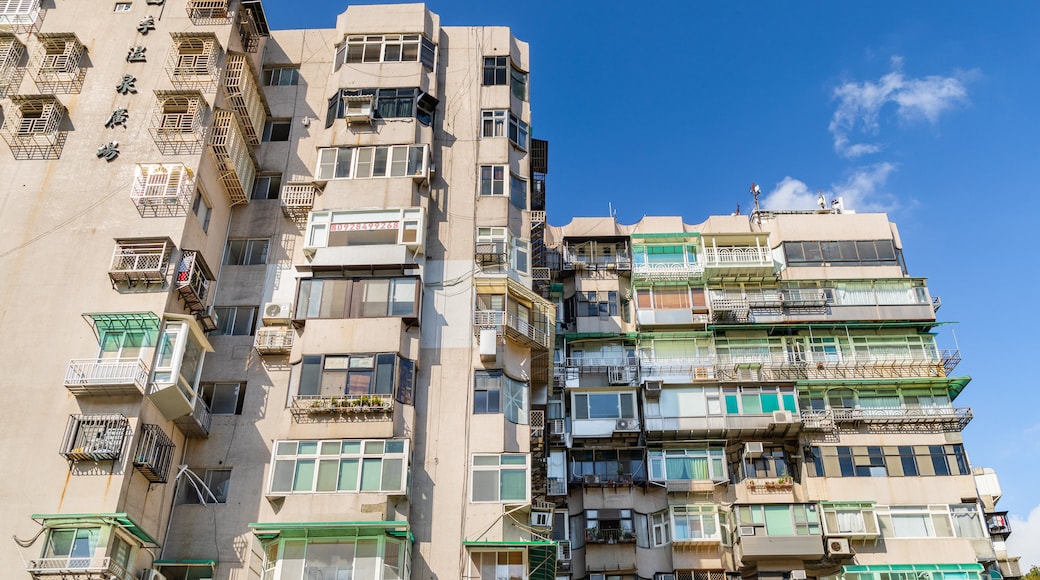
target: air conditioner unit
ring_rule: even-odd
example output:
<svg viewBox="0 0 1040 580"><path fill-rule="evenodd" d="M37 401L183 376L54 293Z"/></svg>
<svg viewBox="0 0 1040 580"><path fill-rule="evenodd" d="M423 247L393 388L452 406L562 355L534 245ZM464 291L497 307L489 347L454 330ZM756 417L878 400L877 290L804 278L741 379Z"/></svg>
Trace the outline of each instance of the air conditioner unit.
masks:
<svg viewBox="0 0 1040 580"><path fill-rule="evenodd" d="M757 457L762 455L764 451L764 446L762 442L748 442L744 443L746 455L750 457Z"/></svg>
<svg viewBox="0 0 1040 580"><path fill-rule="evenodd" d="M797 570L791 570L790 575L790 580L807 580L807 575L805 569L799 569Z"/></svg>
<svg viewBox="0 0 1040 580"><path fill-rule="evenodd" d="M826 538L826 546L828 555L840 555L851 556L852 554L848 538Z"/></svg>
<svg viewBox="0 0 1040 580"><path fill-rule="evenodd" d="M160 572L156 570L152 569L146 569L142 580L167 580L165 576Z"/></svg>
<svg viewBox="0 0 1040 580"><path fill-rule="evenodd" d="M789 424L793 422L793 416L791 412L786 410L777 410L772 412L772 423L777 424Z"/></svg>
<svg viewBox="0 0 1040 580"><path fill-rule="evenodd" d="M742 536L752 536L756 535L756 528L753 526L740 526L739 529L739 534Z"/></svg>
<svg viewBox="0 0 1040 580"><path fill-rule="evenodd" d="M600 478L598 474L584 474L583 480L585 484L599 484Z"/></svg>
<svg viewBox="0 0 1040 580"><path fill-rule="evenodd" d="M615 431L633 431L638 429L638 428L634 419L618 419L616 422L616 426Z"/></svg>
<svg viewBox="0 0 1040 580"><path fill-rule="evenodd" d="M272 302L264 304L262 319L266 325L289 325L292 315L292 307L291 303L279 303Z"/></svg>
<svg viewBox="0 0 1040 580"><path fill-rule="evenodd" d="M552 512L542 511L532 511L530 515L530 523L532 527L536 527L547 528L552 526Z"/></svg>
<svg viewBox="0 0 1040 580"><path fill-rule="evenodd" d="M550 422L550 434L556 436L562 436L566 434L566 424L564 419L551 419Z"/></svg>
<svg viewBox="0 0 1040 580"><path fill-rule="evenodd" d="M644 385L645 391L647 398L659 398L663 383L662 381L647 381Z"/></svg>

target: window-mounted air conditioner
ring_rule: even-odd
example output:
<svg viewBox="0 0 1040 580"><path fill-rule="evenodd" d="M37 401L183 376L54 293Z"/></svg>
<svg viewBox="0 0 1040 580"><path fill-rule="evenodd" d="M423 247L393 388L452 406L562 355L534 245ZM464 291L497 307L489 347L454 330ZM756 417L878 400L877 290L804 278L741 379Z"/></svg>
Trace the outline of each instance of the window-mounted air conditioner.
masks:
<svg viewBox="0 0 1040 580"><path fill-rule="evenodd" d="M753 526L740 526L739 529L739 534L742 536L752 536L756 535L756 528Z"/></svg>
<svg viewBox="0 0 1040 580"><path fill-rule="evenodd" d="M373 99L373 95L357 95L353 96L344 96L345 108L343 117L348 124L359 123L371 123L374 116Z"/></svg>
<svg viewBox="0 0 1040 580"><path fill-rule="evenodd" d="M764 451L764 446L762 442L748 442L744 443L746 455L750 457L757 457L762 455Z"/></svg>
<svg viewBox="0 0 1040 580"><path fill-rule="evenodd" d="M600 484L600 478L598 474L584 474L583 480L585 484Z"/></svg>
<svg viewBox="0 0 1040 580"><path fill-rule="evenodd" d="M833 556L837 555L844 556L851 556L852 554L848 538L827 538L826 540L827 554Z"/></svg>
<svg viewBox="0 0 1040 580"><path fill-rule="evenodd" d="M805 569L799 569L797 570L791 570L790 575L790 580L807 580L807 575Z"/></svg>
<svg viewBox="0 0 1040 580"><path fill-rule="evenodd" d="M646 381L644 385L645 391L647 398L651 398L655 399L660 397L661 390L663 385L663 381Z"/></svg>
<svg viewBox="0 0 1040 580"><path fill-rule="evenodd" d="M777 410L772 412L772 423L777 424L788 424L793 423L793 416L791 412L786 410Z"/></svg>
<svg viewBox="0 0 1040 580"><path fill-rule="evenodd" d="M264 305L262 319L266 325L289 325L292 314L292 308L290 303L281 303L271 302Z"/></svg>

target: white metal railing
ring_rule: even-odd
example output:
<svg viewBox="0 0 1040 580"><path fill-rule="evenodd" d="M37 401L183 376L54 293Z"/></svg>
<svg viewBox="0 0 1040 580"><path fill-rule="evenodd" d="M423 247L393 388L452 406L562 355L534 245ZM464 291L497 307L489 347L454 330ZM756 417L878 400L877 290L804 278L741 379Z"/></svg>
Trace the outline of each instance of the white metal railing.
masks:
<svg viewBox="0 0 1040 580"><path fill-rule="evenodd" d="M772 259L768 249L759 247L750 247L732 246L730 247L706 247L705 252L706 264L711 266L730 265L772 265Z"/></svg>
<svg viewBox="0 0 1040 580"><path fill-rule="evenodd" d="M196 399L194 408L191 415L202 429L207 433L209 432L212 418L211 411L207 403L200 397Z"/></svg>
<svg viewBox="0 0 1040 580"><path fill-rule="evenodd" d="M678 262L662 262L660 263L637 263L633 265L633 276L655 280L662 280L681 279L704 274L704 265L700 263Z"/></svg>
<svg viewBox="0 0 1040 580"><path fill-rule="evenodd" d="M57 577L62 579L71 578L105 577L114 580L135 580L135 576L109 557L91 557L87 558L67 557L60 557L56 558L43 558L30 561L26 569L34 578Z"/></svg>
<svg viewBox="0 0 1040 580"><path fill-rule="evenodd" d="M307 413L362 413L391 411L394 406L394 397L389 394L356 395L344 394L342 395L298 395L293 397L292 410L296 415L300 412Z"/></svg>
<svg viewBox="0 0 1040 580"><path fill-rule="evenodd" d="M567 495L567 481L563 478L547 478L547 496L560 496Z"/></svg>
<svg viewBox="0 0 1040 580"><path fill-rule="evenodd" d="M139 274L143 277L150 278L150 277L161 278L165 276L169 258L170 244L164 240L155 242L117 242L110 267L110 273L117 274Z"/></svg>
<svg viewBox="0 0 1040 580"><path fill-rule="evenodd" d="M184 212L190 206L195 189L195 180L192 171L181 163L160 165L152 164L142 164L137 166L137 172L131 190L130 199L141 209L148 207L165 206L175 206Z"/></svg>
<svg viewBox="0 0 1040 580"><path fill-rule="evenodd" d="M549 348L549 337L547 333L534 325L514 314L503 311L487 310L480 310L474 312L474 324L477 329L484 328L505 328L513 331L529 339L544 348Z"/></svg>
<svg viewBox="0 0 1040 580"><path fill-rule="evenodd" d="M143 393L147 381L149 370L147 364L140 358L116 358L108 359L101 358L97 359L75 359L71 360L67 369L64 383L66 387L82 387L116 385L133 385Z"/></svg>
<svg viewBox="0 0 1040 580"><path fill-rule="evenodd" d="M306 220L308 214L313 208L315 197L319 190L317 186L312 183L294 183L290 182L282 186L280 194L280 204L284 214L291 219L297 219Z"/></svg>
<svg viewBox="0 0 1040 580"><path fill-rule="evenodd" d="M531 225L540 224L545 224L546 215L546 211L534 211L534 210L530 212Z"/></svg>
<svg viewBox="0 0 1040 580"><path fill-rule="evenodd" d="M579 357L569 357L564 360L563 366L570 367L576 367L582 369L606 367L634 367L639 365L639 357L609 356L586 356Z"/></svg>
<svg viewBox="0 0 1040 580"><path fill-rule="evenodd" d="M35 24L39 16L41 7L39 0L31 0L27 1L10 3L2 10L0 10L0 25L21 26L31 25Z"/></svg>
<svg viewBox="0 0 1040 580"><path fill-rule="evenodd" d="M254 346L257 351L262 354L271 353L286 353L290 351L292 347L294 338L294 330L289 327L267 326L256 329Z"/></svg>
<svg viewBox="0 0 1040 580"><path fill-rule="evenodd" d="M688 375L695 379L711 379L715 377L715 358L675 357L677 358L641 358L639 363L641 371L644 377L679 375Z"/></svg>

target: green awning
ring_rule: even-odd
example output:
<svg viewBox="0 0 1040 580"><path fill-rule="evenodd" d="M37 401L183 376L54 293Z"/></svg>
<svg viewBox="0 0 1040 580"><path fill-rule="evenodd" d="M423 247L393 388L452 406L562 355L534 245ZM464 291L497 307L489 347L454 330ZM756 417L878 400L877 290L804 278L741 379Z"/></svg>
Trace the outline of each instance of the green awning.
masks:
<svg viewBox="0 0 1040 580"><path fill-rule="evenodd" d="M796 381L797 386L811 391L825 390L838 387L856 388L868 386L913 387L911 386L932 387L945 386L952 402L963 391L971 380L971 377L919 377L913 378L861 379L801 379Z"/></svg>
<svg viewBox="0 0 1040 580"><path fill-rule="evenodd" d="M140 526L126 513L68 514L33 514L31 518L38 521L46 528L52 528L79 525L87 523L118 526L137 538L144 544L154 546L159 546L158 542Z"/></svg>
<svg viewBox="0 0 1040 580"><path fill-rule="evenodd" d="M100 341L100 336L106 332L113 331L119 331L140 330L150 332L158 331L160 324L160 318L152 312L132 312L128 313L85 313L81 316L91 324L96 336Z"/></svg>
<svg viewBox="0 0 1040 580"><path fill-rule="evenodd" d="M847 565L842 567L842 573L899 572L977 572L981 573L984 569L982 565L977 563L969 564L903 564L853 565Z"/></svg>
<svg viewBox="0 0 1040 580"><path fill-rule="evenodd" d="M363 522L303 522L281 523L250 523L248 527L252 530L255 536L260 539L273 539L280 536L290 538L335 537L354 537L388 535L407 539L414 541L407 521L365 521Z"/></svg>
<svg viewBox="0 0 1040 580"><path fill-rule="evenodd" d="M683 332L645 332L639 333L639 339L686 339L709 338L713 336L712 332L704 331L685 331Z"/></svg>

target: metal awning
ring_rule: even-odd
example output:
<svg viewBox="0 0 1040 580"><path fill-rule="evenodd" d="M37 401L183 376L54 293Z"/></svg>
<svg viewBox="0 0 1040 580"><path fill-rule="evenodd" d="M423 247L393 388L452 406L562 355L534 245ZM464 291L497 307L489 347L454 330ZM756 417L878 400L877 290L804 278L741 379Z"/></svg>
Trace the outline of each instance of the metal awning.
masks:
<svg viewBox="0 0 1040 580"><path fill-rule="evenodd" d="M823 379L797 380L796 382L799 387L807 388L811 391L820 390L827 390L840 387L856 388L868 386L889 386L893 388L899 387L916 386L924 387L931 386L945 386L952 402L966 387L971 382L971 377L922 377L916 378L856 379L834 380Z"/></svg>
<svg viewBox="0 0 1040 580"><path fill-rule="evenodd" d="M363 522L301 522L279 523L250 523L249 527L258 539L264 540L277 538L352 537L388 535L414 541L407 521L367 521Z"/></svg>
<svg viewBox="0 0 1040 580"><path fill-rule="evenodd" d="M93 524L116 525L123 529L137 538L144 544L154 546L159 546L158 542L125 512L117 513L57 514L34 514L30 517L46 528L52 528L70 526L76 526L84 524Z"/></svg>
<svg viewBox="0 0 1040 580"><path fill-rule="evenodd" d="M521 540L519 541L464 541L462 545L469 549L477 548L478 549L499 550L512 548L519 549L526 549L528 553L528 562L529 566L528 575L529 580L555 580L556 574L557 542L549 540Z"/></svg>
<svg viewBox="0 0 1040 580"><path fill-rule="evenodd" d="M972 563L968 564L888 564L866 565L847 565L842 567L842 573L903 572L976 572L981 573L984 569L982 565L977 563Z"/></svg>
<svg viewBox="0 0 1040 580"><path fill-rule="evenodd" d="M98 340L102 334L112 331L120 331L139 330L154 332L158 330L160 323L160 318L152 312L131 312L127 313L84 313L82 317L90 323Z"/></svg>

